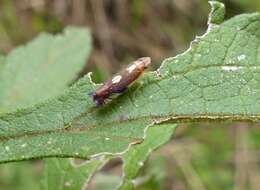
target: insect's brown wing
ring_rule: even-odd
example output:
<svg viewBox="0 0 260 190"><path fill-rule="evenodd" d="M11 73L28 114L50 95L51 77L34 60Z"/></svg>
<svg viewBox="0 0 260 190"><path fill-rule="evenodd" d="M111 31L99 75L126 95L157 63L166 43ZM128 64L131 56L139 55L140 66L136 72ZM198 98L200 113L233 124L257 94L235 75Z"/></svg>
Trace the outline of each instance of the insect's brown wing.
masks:
<svg viewBox="0 0 260 190"><path fill-rule="evenodd" d="M117 75L114 77L121 77L121 80L117 81L113 83L112 81L112 84L111 89L112 93L120 93L126 90L128 86L132 83L140 76L141 72L140 70L136 70L130 73L126 70L124 70ZM113 82L113 79L112 80Z"/></svg>

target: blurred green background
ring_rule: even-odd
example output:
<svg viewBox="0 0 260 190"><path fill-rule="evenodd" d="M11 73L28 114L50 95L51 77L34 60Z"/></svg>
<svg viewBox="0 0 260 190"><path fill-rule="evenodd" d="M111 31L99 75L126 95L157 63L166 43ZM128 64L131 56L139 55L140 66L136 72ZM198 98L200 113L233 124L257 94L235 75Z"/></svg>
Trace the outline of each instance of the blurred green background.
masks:
<svg viewBox="0 0 260 190"><path fill-rule="evenodd" d="M162 60L182 52L188 48L191 40L197 35L203 34L207 27L207 17L210 8L207 0L0 0L0 52L4 54L10 52L13 48L30 40L41 32L60 33L66 25L86 26L91 29L94 40L94 47L88 64L79 76L80 77L89 72L93 72L95 81L99 82L106 79L126 64L135 59L142 56L152 56L153 63L152 70L158 68ZM184 125L178 128L176 135L171 142L154 153L146 164L137 181L138 189L145 190L169 189L180 190L203 190L228 189L245 190L249 189L256 190L260 189L260 172L259 168L260 160L260 133L259 126L245 123L231 124L194 124L188 127ZM42 161L34 161L33 162L5 164L0 167L0 190L23 189L38 189L42 170ZM113 160L92 179L89 189L108 189L118 182L118 176L120 175L121 161ZM260 11L260 0L225 0L227 11L226 19L238 14Z"/></svg>

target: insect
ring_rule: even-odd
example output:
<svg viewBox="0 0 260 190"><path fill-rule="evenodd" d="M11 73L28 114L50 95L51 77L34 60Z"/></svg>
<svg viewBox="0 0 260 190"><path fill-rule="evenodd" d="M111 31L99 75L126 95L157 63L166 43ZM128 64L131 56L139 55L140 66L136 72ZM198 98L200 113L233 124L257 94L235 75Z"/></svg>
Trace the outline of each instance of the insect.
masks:
<svg viewBox="0 0 260 190"><path fill-rule="evenodd" d="M136 80L144 71L149 65L151 62L151 58L149 57L143 57L138 59L124 69L109 80L106 82L100 87L95 91L89 94L90 95L92 96L94 102L95 101L98 107L102 105L105 104L106 99L108 99L111 95L119 93L126 91L128 86Z"/></svg>

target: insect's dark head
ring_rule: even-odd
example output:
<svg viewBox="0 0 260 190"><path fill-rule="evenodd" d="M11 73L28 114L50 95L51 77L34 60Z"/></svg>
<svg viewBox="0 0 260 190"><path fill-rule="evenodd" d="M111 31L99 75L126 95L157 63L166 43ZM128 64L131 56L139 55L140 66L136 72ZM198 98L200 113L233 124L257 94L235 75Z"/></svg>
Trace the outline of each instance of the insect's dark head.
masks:
<svg viewBox="0 0 260 190"><path fill-rule="evenodd" d="M97 98L97 95L95 91L88 93L89 97L90 95L95 102Z"/></svg>
<svg viewBox="0 0 260 190"><path fill-rule="evenodd" d="M97 106L102 106L104 103L104 98L97 95L96 92L90 92L88 95L92 97L93 101L95 102Z"/></svg>

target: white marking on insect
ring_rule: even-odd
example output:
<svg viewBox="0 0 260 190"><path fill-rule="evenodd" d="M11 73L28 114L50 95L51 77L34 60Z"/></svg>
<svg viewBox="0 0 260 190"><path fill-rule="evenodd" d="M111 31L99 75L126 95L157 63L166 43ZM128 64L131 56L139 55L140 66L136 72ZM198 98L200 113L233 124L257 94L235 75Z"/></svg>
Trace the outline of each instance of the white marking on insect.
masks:
<svg viewBox="0 0 260 190"><path fill-rule="evenodd" d="M112 83L115 84L121 81L122 77L121 75L119 75L115 76L112 80Z"/></svg>
<svg viewBox="0 0 260 190"><path fill-rule="evenodd" d="M127 71L130 73L134 70L136 69L136 64L135 64L131 65L131 66L127 68Z"/></svg>

